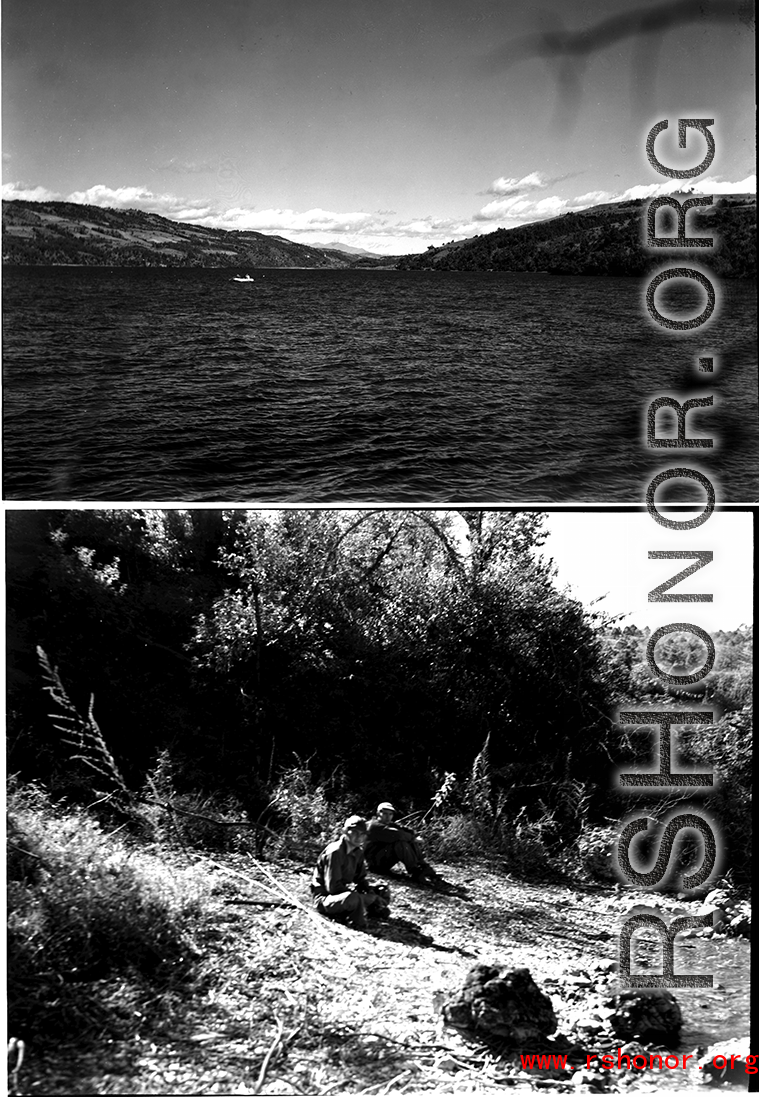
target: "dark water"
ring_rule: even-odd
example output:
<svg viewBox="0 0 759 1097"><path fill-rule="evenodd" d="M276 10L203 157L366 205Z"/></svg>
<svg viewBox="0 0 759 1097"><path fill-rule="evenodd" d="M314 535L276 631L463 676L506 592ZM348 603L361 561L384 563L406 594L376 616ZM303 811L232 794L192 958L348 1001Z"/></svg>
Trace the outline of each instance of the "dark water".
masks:
<svg viewBox="0 0 759 1097"><path fill-rule="evenodd" d="M704 1050L713 1044L750 1035L750 944L742 938L713 937L708 939L678 940L675 949L675 972L692 974L712 974L715 984L714 988L678 988L672 992L678 1000L683 1016L683 1025L678 1050L681 1060L684 1052L691 1054L696 1046ZM702 1073L697 1067L697 1057L688 1062L686 1069L645 1071L637 1075L641 1083L654 1083L657 1088L675 1090L692 1087L697 1093ZM660 968L661 943L653 940L648 948L639 949L639 954L653 956L655 971Z"/></svg>
<svg viewBox="0 0 759 1097"><path fill-rule="evenodd" d="M4 346L5 494L10 499L350 502L641 501L653 474L676 465L698 466L716 483L718 500L753 501L759 496L754 283L723 282L716 319L699 334L674 335L652 325L641 311L644 286L639 280L476 273L282 270L257 271L254 284L235 284L230 272L67 268L9 268L4 274ZM713 451L645 450L643 414L648 403L662 393L716 396L714 409L689 414L688 431L717 438ZM695 357L712 352L720 360L713 378L696 371ZM701 308L682 299L689 316Z"/></svg>

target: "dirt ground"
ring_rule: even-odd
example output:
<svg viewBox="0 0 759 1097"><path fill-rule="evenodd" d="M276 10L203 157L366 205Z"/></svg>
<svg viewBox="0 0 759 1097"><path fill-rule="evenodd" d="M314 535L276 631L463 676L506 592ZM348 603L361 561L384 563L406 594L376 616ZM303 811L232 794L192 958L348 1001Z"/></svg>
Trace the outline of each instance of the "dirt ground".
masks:
<svg viewBox="0 0 759 1097"><path fill-rule="evenodd" d="M496 864L439 865L451 889L441 893L417 886L403 878L391 877L391 918L362 933L324 919L310 910L308 866L290 862L257 862L246 856L200 857L212 886L212 909L199 943L201 976L191 997L167 1011L164 1025L147 1024L130 1039L92 1052L68 1048L40 1063L31 1048L18 1079L18 1094L185 1094L495 1093L550 1089L567 1092L653 1092L665 1088L686 1093L701 1082L694 1068L684 1072L585 1071L585 1055L619 1049L625 1043L611 1034L599 1003L614 990L619 927L624 914L638 904L657 906L667 914L694 914L699 904L601 886L517 882ZM539 987L552 997L559 1030L544 1046L513 1050L489 1046L445 1024L439 1009L476 961L528 968ZM691 1053L711 1042L748 1031L748 946L744 939L698 940L698 930L676 948L676 971L697 970L699 947L720 958L714 990L676 992L686 1021L683 1037ZM567 1054L569 1068L523 1069L520 1052ZM633 971L659 964L654 938L634 946ZM626 1047L631 1056L640 1045Z"/></svg>

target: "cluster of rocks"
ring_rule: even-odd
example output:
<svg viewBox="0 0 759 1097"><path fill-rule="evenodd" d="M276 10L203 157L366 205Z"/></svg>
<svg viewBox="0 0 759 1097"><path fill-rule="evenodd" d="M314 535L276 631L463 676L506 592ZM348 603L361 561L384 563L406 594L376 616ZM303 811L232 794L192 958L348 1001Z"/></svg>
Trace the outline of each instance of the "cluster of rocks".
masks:
<svg viewBox="0 0 759 1097"><path fill-rule="evenodd" d="M665 1047L678 1046L683 1017L676 999L665 989L631 989L612 994L611 985L615 980L616 961L597 961L589 971L572 971L545 982L555 992L550 996L539 988L527 968L511 969L479 963L470 970L461 988L444 1003L442 1011L447 1023L517 1047L526 1047L531 1042L542 1042L559 1028L557 1013L562 1013L562 1034L582 1042L592 1036L594 1049L620 1048L620 1040L635 1039Z"/></svg>
<svg viewBox="0 0 759 1097"><path fill-rule="evenodd" d="M555 987L555 1002L561 1010L563 1032L584 1043L591 1038L595 1049L601 1053L611 1048L618 1049L622 1040L637 1040L663 1047L678 1046L682 1026L682 1015L676 999L668 990L657 988L628 989L618 993L614 989L618 964L613 960L600 960L585 969L572 970L545 982Z"/></svg>
<svg viewBox="0 0 759 1097"><path fill-rule="evenodd" d="M751 906L749 901L739 898L732 892L724 887L712 891L706 895L702 904L695 913L699 915L712 914L714 926L711 933L725 934L731 936L737 936L750 937L751 927Z"/></svg>
<svg viewBox="0 0 759 1097"><path fill-rule="evenodd" d="M633 1079L623 1060L609 1070L600 1061L602 1055L627 1056L631 1064L639 1056L678 1054L683 1023L680 1005L669 991L661 988L616 990L618 961L600 959L586 968L571 970L545 980L546 991L538 987L527 968L508 969L504 966L478 964L471 968L459 990L438 1002L445 1022L482 1039L521 1051L553 1050L567 1056L567 1076L553 1081L505 1062L502 1067L542 1086L583 1086L592 1091L607 1091L609 1086ZM692 1050L688 1070L697 1070L700 1081L706 1084L745 1083L749 1041L747 1037ZM586 1058L588 1053L597 1057L588 1065Z"/></svg>

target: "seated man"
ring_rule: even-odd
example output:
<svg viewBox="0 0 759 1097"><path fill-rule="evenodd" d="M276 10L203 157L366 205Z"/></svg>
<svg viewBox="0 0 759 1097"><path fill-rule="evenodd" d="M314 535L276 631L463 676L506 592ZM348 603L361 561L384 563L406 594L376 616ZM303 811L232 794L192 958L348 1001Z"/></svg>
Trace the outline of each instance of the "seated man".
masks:
<svg viewBox="0 0 759 1097"><path fill-rule="evenodd" d="M366 929L368 912L377 917L386 917L388 910L387 888L373 888L368 882L363 850L367 836L367 824L361 816L353 815L346 820L341 838L327 846L319 857L312 877L311 890L316 909L328 917L346 921L357 929Z"/></svg>
<svg viewBox="0 0 759 1097"><path fill-rule="evenodd" d="M411 830L400 826L393 822L395 810L391 803L383 802L378 805L376 817L369 822L366 849L366 859L372 870L380 872L389 872L395 863L402 862L414 882L421 883L426 880L432 883L438 883L440 879L435 871L426 863L420 841Z"/></svg>

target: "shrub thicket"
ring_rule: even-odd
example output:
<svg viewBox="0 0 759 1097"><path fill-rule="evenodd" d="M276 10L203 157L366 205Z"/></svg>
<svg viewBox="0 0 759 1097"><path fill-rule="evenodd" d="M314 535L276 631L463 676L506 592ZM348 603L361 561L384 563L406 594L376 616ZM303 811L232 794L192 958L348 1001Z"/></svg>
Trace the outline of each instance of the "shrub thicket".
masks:
<svg viewBox="0 0 759 1097"><path fill-rule="evenodd" d="M308 859L314 858L328 842L333 840L340 832L342 822L350 813L362 813L361 806L347 804L334 786L334 780L316 783L308 764L297 757L295 763L282 771L271 795L269 819L277 829L270 829L270 850L273 854Z"/></svg>
<svg viewBox="0 0 759 1097"><path fill-rule="evenodd" d="M509 788L503 786L503 774L491 768L488 738L464 780L458 780L454 773L446 773L440 787L432 799L432 810L427 813L430 848L437 857L454 860L483 854L498 857L509 871L520 877L544 876L561 868L566 859L566 849L571 845L574 829L567 819L557 819L560 808L572 803L578 830L582 827L587 807L587 798L580 783L567 779L556 787L556 808L549 808L543 800L537 800L530 813L524 805L515 810L509 810Z"/></svg>
<svg viewBox="0 0 759 1097"><path fill-rule="evenodd" d="M176 768L168 749L159 753L154 767L146 776L146 781L140 798L142 812L151 824L158 846L187 848L224 853L261 853L260 829L253 820L247 819L245 808L232 794L211 796L194 791L177 790Z"/></svg>
<svg viewBox="0 0 759 1097"><path fill-rule="evenodd" d="M159 986L165 989L191 975L198 954L193 943L193 930L201 911L205 887L202 876L192 868L180 872L172 871L156 856L126 842L120 834L108 834L81 810L52 806L43 789L11 787L8 799L8 993L9 1031L16 1038L45 1040L86 1039L87 1032L128 1020L133 1025L140 1014L136 1004L142 995ZM123 1007L132 1002L126 1016Z"/></svg>

